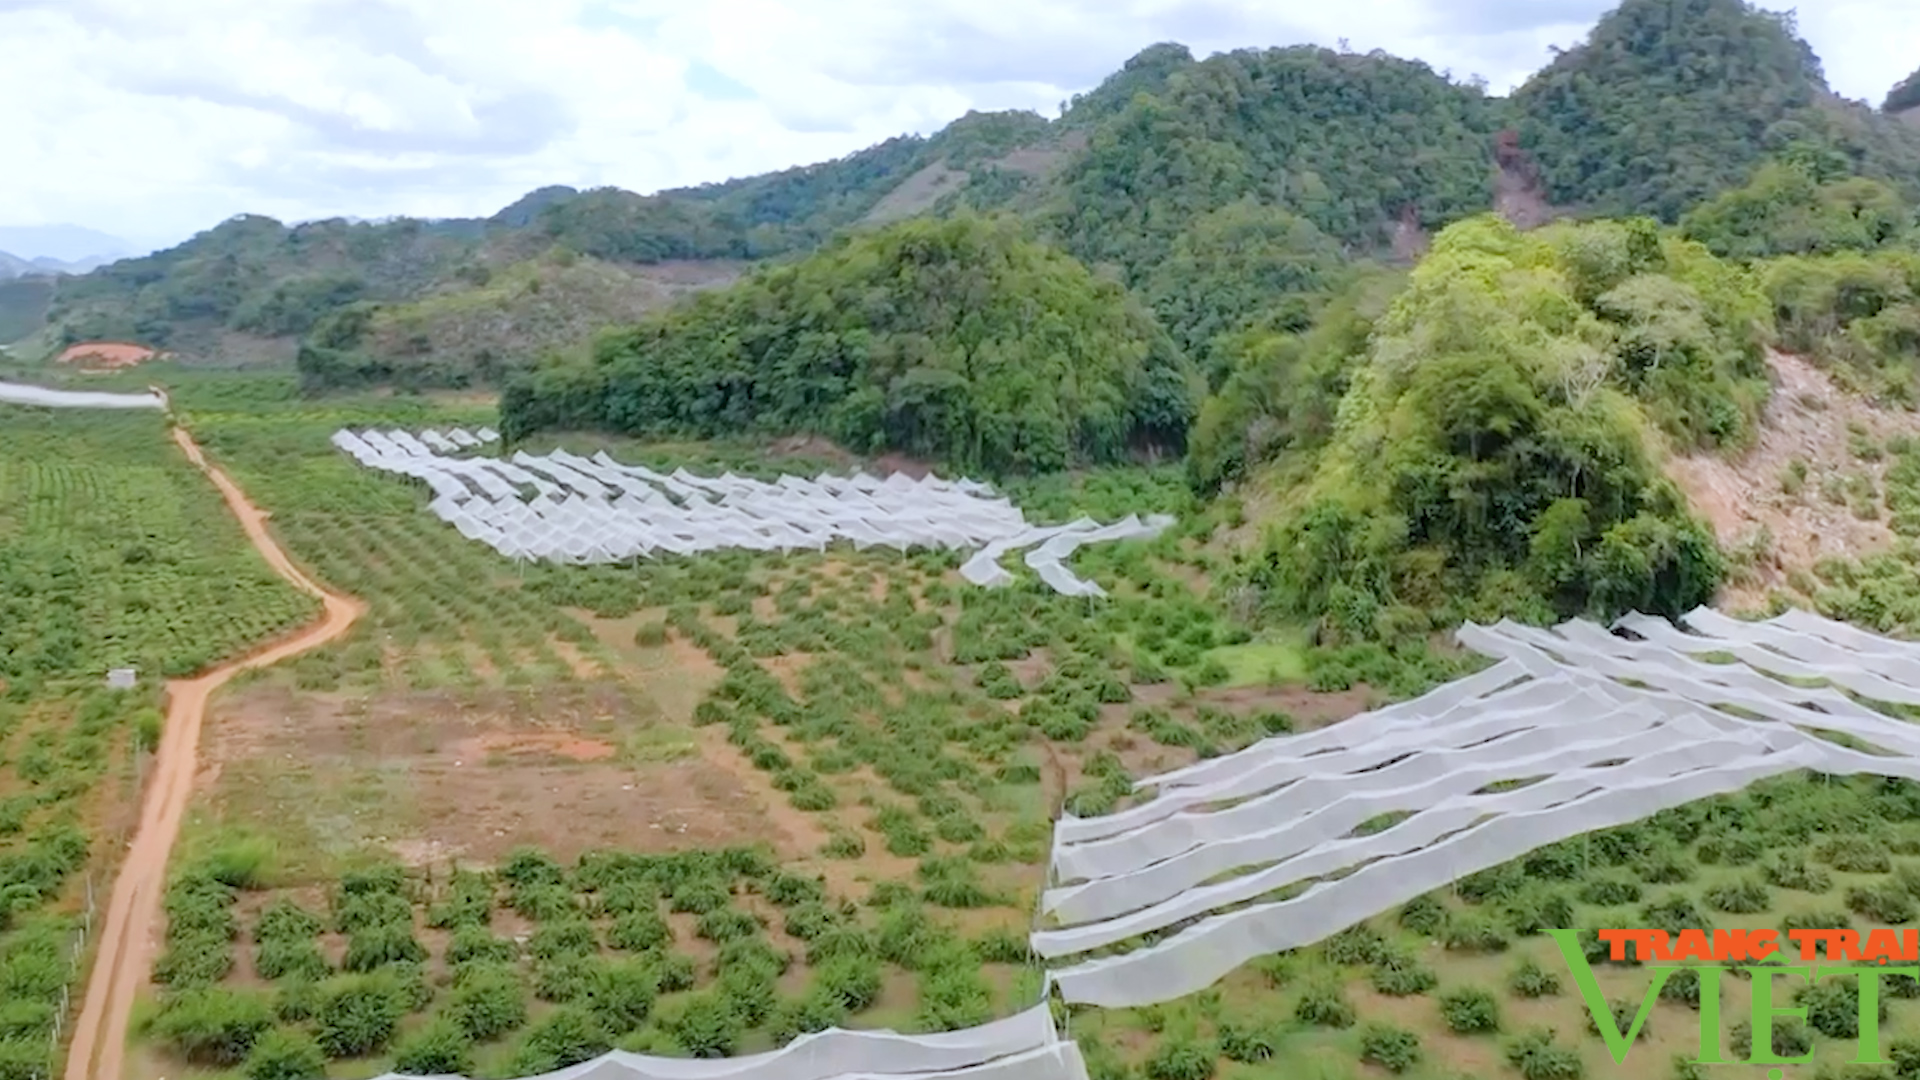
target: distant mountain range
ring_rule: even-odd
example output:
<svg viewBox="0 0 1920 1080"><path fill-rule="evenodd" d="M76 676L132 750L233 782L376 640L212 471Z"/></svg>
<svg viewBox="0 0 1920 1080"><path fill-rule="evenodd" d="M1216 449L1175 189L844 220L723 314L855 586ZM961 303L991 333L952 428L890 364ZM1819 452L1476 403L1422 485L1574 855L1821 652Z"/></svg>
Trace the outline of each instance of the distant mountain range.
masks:
<svg viewBox="0 0 1920 1080"><path fill-rule="evenodd" d="M84 274L115 261L120 256L94 256L72 261L43 256L24 258L0 249L0 280L31 276Z"/></svg>
<svg viewBox="0 0 1920 1080"><path fill-rule="evenodd" d="M24 259L44 258L70 264L89 263L96 265L118 258L142 254L151 249L119 236L72 224L22 226L0 225L0 252L11 252Z"/></svg>

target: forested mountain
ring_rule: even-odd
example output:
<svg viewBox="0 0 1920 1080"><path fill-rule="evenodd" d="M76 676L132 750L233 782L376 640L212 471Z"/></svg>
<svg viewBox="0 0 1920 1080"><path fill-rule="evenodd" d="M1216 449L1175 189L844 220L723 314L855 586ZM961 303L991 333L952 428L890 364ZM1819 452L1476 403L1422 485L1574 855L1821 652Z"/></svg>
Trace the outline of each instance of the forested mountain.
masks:
<svg viewBox="0 0 1920 1080"><path fill-rule="evenodd" d="M1498 104L1471 87L1452 84L1425 65L1379 54L1356 56L1310 47L1226 53L1171 72L1160 95L1139 93L1121 110L1093 127L1090 147L1062 174L1061 204L1047 221L1071 251L1087 261L1115 263L1133 280L1168 256L1179 234L1203 215L1248 197L1285 208L1358 252L1385 249L1398 222L1439 225L1491 207L1492 137L1501 124Z"/></svg>
<svg viewBox="0 0 1920 1080"><path fill-rule="evenodd" d="M599 427L653 437L818 433L865 453L891 449L988 472L1055 470L1076 462L1113 461L1144 447L1180 451L1200 390L1190 364L1151 317L1116 283L1097 278L1068 256L1027 238L1017 222L965 214L947 221L908 221L845 239L795 264L765 268L739 284L601 336L587 356L558 360L511 384L502 403L502 429L510 438L547 428Z"/></svg>
<svg viewBox="0 0 1920 1080"><path fill-rule="evenodd" d="M1889 92L1882 105L1883 111L1894 114L1905 113L1920 107L1920 69L1917 69Z"/></svg>
<svg viewBox="0 0 1920 1080"><path fill-rule="evenodd" d="M1508 100L1493 98L1413 61L1308 47L1239 50L1200 60L1174 42L1149 46L1052 121L1031 113L970 113L931 137L903 136L834 161L645 197L613 188L541 187L488 219L287 225L251 215L229 221L176 248L57 284L52 299L23 298L0 324L9 339L37 329L29 354L92 338L132 339L193 359L290 360L306 334L328 359L315 385L389 378L415 387L497 382L604 326L627 322L692 289L733 279L741 262L797 259L848 232L916 217L1004 211L1021 219L1031 240L1052 244L1133 290L1216 389L1232 375L1241 353L1302 330L1374 259L1406 264L1432 231L1494 207L1496 193L1526 188L1541 219L1545 197L1587 214L1648 214L1672 223L1700 204L1686 227L1716 251L1736 258L1859 248L1898 231L1899 201L1920 193L1920 126L1834 98L1789 18L1756 11L1738 0L1629 0ZM1767 174L1746 189L1759 166L1778 159L1805 168Z"/></svg>
<svg viewBox="0 0 1920 1080"><path fill-rule="evenodd" d="M1628 0L1601 20L1586 42L1561 54L1513 95L1522 144L1538 162L1552 198L1600 214L1648 213L1670 221L1704 198L1742 183L1760 162L1799 144L1841 154L1862 175L1899 182L1910 196L1920 195L1920 134L1830 93L1817 57L1797 35L1792 15L1762 11L1740 0Z"/></svg>

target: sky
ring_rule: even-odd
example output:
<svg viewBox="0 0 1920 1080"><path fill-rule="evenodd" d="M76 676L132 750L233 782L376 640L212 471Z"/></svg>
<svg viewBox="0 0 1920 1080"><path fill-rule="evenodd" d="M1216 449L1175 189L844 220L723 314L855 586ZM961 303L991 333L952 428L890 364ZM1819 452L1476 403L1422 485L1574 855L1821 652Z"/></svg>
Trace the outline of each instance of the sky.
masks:
<svg viewBox="0 0 1920 1080"><path fill-rule="evenodd" d="M74 223L127 239L136 250L168 245L242 211L293 221L335 216L486 216L537 186L616 186L646 192L831 159L905 132L928 134L971 109L1032 108L1049 115L1154 41L1182 41L1199 56L1226 49L1309 43L1391 51L1506 91L1550 59L1550 46L1574 46L1613 0L898 0L18 0L0 0L0 227ZM1876 103L1920 61L1920 5L1907 0L1822 0L1797 16L1837 92Z"/></svg>

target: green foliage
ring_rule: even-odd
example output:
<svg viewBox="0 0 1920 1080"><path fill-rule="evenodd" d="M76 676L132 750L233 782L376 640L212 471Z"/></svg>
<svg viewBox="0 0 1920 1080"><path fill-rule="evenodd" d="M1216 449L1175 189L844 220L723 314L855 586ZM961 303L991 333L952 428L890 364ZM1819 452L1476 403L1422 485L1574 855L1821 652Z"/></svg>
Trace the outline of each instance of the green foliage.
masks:
<svg viewBox="0 0 1920 1080"><path fill-rule="evenodd" d="M131 666L146 680L187 675L303 622L318 612L317 604L282 581L251 548L215 489L171 445L162 416L143 410L117 410L114 415L0 405L8 450L0 475L0 503L33 511L0 519L0 678L17 687L82 675L94 682L107 667ZM144 694L102 692L88 707L134 702Z"/></svg>
<svg viewBox="0 0 1920 1080"><path fill-rule="evenodd" d="M1500 1029L1500 1013L1497 999L1488 991L1478 988L1462 988L1446 992L1439 1000L1442 1017L1449 1030L1459 1034L1473 1034L1494 1032Z"/></svg>
<svg viewBox="0 0 1920 1080"><path fill-rule="evenodd" d="M395 1050L394 1066L397 1071L408 1075L429 1076L460 1076L471 1075L473 1068L472 1038L458 1021L445 1017L438 1017L400 1040Z"/></svg>
<svg viewBox="0 0 1920 1080"><path fill-rule="evenodd" d="M1898 113L1920 107L1920 70L1916 70L1889 91L1881 106L1883 111L1890 113Z"/></svg>
<svg viewBox="0 0 1920 1080"><path fill-rule="evenodd" d="M541 429L602 427L649 436L817 432L862 452L887 448L990 472L1059 469L1076 460L1114 460L1135 444L1182 447L1194 403L1191 370L1149 316L1134 309L1121 288L1098 279L1070 259L1025 238L1017 224L968 217L946 222L910 222L847 239L797 264L763 270L740 284L600 339L588 359L559 359L511 385L502 401L502 430L513 439Z"/></svg>
<svg viewBox="0 0 1920 1080"><path fill-rule="evenodd" d="M399 1020L406 1010L392 982L377 975L351 975L338 977L322 985L315 1017L319 1044L328 1055L337 1058L362 1056L383 1049L393 1037Z"/></svg>
<svg viewBox="0 0 1920 1080"><path fill-rule="evenodd" d="M1294 1017L1302 1023L1326 1028L1348 1028L1355 1023L1356 1015L1352 1005L1341 988L1336 983L1310 985L1295 1003Z"/></svg>
<svg viewBox="0 0 1920 1080"><path fill-rule="evenodd" d="M1764 303L1736 274L1696 246L1663 240L1649 223L1556 226L1523 235L1497 219L1475 219L1444 232L1374 332L1369 356L1341 403L1341 427L1253 575L1277 614L1318 622L1323 633L1364 640L1391 630L1395 604L1441 611L1440 621L1508 615L1535 619L1639 610L1677 614L1711 597L1723 570L1717 546L1648 456L1645 413L1685 439L1711 443L1742 440L1766 388L1759 376Z"/></svg>
<svg viewBox="0 0 1920 1080"><path fill-rule="evenodd" d="M1829 361L1862 388L1909 406L1920 402L1920 388L1915 385L1913 371L1920 358L1920 254L1910 251L1886 250L1870 253L1846 252L1825 257L1789 257L1772 261L1763 268L1763 285L1776 313L1782 347Z"/></svg>
<svg viewBox="0 0 1920 1080"><path fill-rule="evenodd" d="M1580 1080L1584 1075L1584 1064L1577 1050L1556 1044L1551 1030L1533 1029L1513 1038L1503 1047L1503 1055L1509 1064L1518 1070L1524 1080Z"/></svg>
<svg viewBox="0 0 1920 1080"><path fill-rule="evenodd" d="M1563 53L1512 95L1521 117L1520 142L1536 159L1552 200L1608 214L1648 213L1671 222L1700 200L1742 184L1762 158L1798 145L1817 155L1852 159L1866 175L1912 181L1920 140L1888 119L1824 100L1828 92L1816 56L1797 36L1792 17L1756 9L1740 0L1628 0L1603 18L1584 43Z"/></svg>
<svg viewBox="0 0 1920 1080"><path fill-rule="evenodd" d="M1751 259L1783 255L1813 255L1876 249L1901 237L1913 225L1913 215L1896 190L1880 181L1856 177L1820 182L1809 169L1796 163L1776 162L1762 166L1745 186L1729 190L1687 212L1681 222L1683 233L1723 257Z"/></svg>
<svg viewBox="0 0 1920 1080"><path fill-rule="evenodd" d="M1411 1031L1390 1025L1377 1023L1368 1025L1361 1031L1361 1060L1396 1074L1404 1072L1418 1064L1421 1058L1420 1041L1418 1035Z"/></svg>
<svg viewBox="0 0 1920 1080"><path fill-rule="evenodd" d="M155 1037L189 1061L214 1066L233 1066L247 1059L257 1039L274 1027L274 1018L266 1000L257 994L215 987L189 989L168 997L153 1021L151 1029Z"/></svg>
<svg viewBox="0 0 1920 1080"><path fill-rule="evenodd" d="M1425 65L1383 55L1343 56L1326 48L1303 47L1232 51L1192 64L1167 57L1179 74L1130 99L1093 129L1089 149L1061 176L1065 195L1054 222L1073 252L1088 261L1117 263L1137 281L1170 257L1179 235L1204 215L1249 197L1277 201L1327 234L1364 250L1384 247L1399 221L1440 225L1486 208L1496 109L1478 90L1450 83Z"/></svg>
<svg viewBox="0 0 1920 1080"><path fill-rule="evenodd" d="M246 1059L244 1072L248 1080L321 1080L325 1076L326 1056L312 1036L304 1032L287 1028L276 1028L260 1036L254 1043ZM435 1070L427 1070L421 1075L430 1075Z"/></svg>

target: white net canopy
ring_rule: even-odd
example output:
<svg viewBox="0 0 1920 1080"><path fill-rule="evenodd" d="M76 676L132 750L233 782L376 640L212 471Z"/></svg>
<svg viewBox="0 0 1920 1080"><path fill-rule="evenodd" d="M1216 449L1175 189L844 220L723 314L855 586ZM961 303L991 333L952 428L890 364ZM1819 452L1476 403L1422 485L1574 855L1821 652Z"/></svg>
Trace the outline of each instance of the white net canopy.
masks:
<svg viewBox="0 0 1920 1080"><path fill-rule="evenodd" d="M529 1080L909 1080L1087 1080L1087 1071L1077 1045L1059 1038L1048 1005L1042 1004L1019 1014L974 1028L924 1035L904 1035L889 1031L850 1031L837 1028L800 1036L779 1051L725 1059L681 1059L615 1052ZM387 1074L379 1080L398 1080L398 1074Z"/></svg>
<svg viewBox="0 0 1920 1080"><path fill-rule="evenodd" d="M1920 704L1920 646L1886 639L1802 611L1747 624L1703 609L1686 615L1682 627L1639 614L1618 621L1618 632L1579 619L1545 631L1508 622L1460 629L1461 643L1498 661L1492 667L1424 695L1311 733L1271 738L1236 753L1142 781L1157 797L1111 816L1060 821L1034 952L1066 964L1050 974L1066 1001L1113 1007L1144 1006L1197 992L1258 955L1306 946L1434 889L1560 840L1637 821L1668 807L1739 790L1762 778L1803 769L1836 775L1873 774L1920 780L1920 730L1854 699ZM1840 733L1867 750L1846 748L1823 734ZM1359 826L1382 819L1391 823L1370 833ZM1144 935L1157 935L1151 944L1125 950Z"/></svg>
<svg viewBox="0 0 1920 1080"><path fill-rule="evenodd" d="M664 553L685 554L716 549L819 550L842 540L857 547L977 549L960 574L983 587L1005 584L1012 577L997 561L1012 551L1031 547L1024 560L1049 587L1067 595L1103 595L1101 587L1073 575L1066 562L1084 544L1157 536L1174 522L1166 516L1133 517L1105 526L1085 518L1063 526L1031 527L1016 506L984 484L965 479L818 475L812 479L785 475L770 483L736 476L699 477L680 469L668 474L617 462L603 451L588 458L557 450L541 457L518 451L508 458L453 455L499 439L492 431L336 431L332 444L368 468L414 477L433 492L430 510L467 538L487 544L510 558L582 564L617 562Z"/></svg>
<svg viewBox="0 0 1920 1080"><path fill-rule="evenodd" d="M165 400L157 393L113 393L94 391L68 391L10 382L0 382L0 403L31 405L61 408L165 408Z"/></svg>

